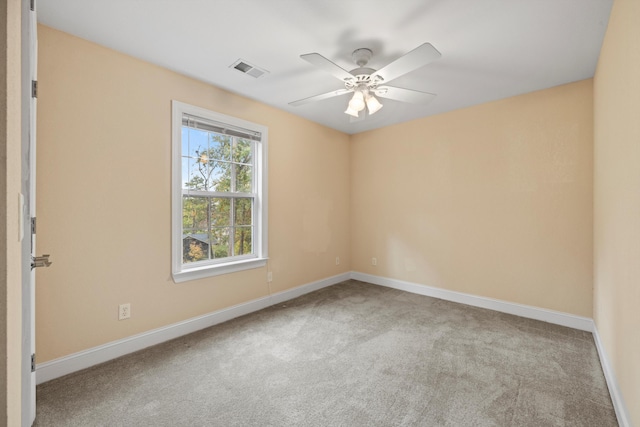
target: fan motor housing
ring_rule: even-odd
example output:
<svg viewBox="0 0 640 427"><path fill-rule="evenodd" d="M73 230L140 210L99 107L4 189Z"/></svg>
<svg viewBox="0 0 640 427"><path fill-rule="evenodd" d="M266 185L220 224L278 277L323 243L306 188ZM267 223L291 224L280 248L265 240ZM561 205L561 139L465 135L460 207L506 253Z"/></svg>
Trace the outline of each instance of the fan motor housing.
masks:
<svg viewBox="0 0 640 427"><path fill-rule="evenodd" d="M360 48L352 51L352 58L354 62L360 67L364 67L368 63L371 58L373 54L371 50L366 48Z"/></svg>
<svg viewBox="0 0 640 427"><path fill-rule="evenodd" d="M371 68L364 67L360 67L350 71L350 75L351 74L357 77L360 75L364 75L368 76L374 73L377 70L375 70Z"/></svg>
<svg viewBox="0 0 640 427"><path fill-rule="evenodd" d="M371 77L375 72L376 70L370 68L364 67L360 67L349 71L354 77L354 79L350 79L345 81L345 89L352 89L356 88L361 85L365 85L370 89L374 89L380 82L379 77L372 79Z"/></svg>

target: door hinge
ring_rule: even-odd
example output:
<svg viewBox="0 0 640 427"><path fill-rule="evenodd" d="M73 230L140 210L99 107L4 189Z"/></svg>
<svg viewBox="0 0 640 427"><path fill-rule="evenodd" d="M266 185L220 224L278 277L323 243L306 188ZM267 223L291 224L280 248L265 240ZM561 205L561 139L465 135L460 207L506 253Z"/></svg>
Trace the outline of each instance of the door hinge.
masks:
<svg viewBox="0 0 640 427"><path fill-rule="evenodd" d="M36 356L34 352L31 356L31 372L35 372L36 370L36 358L35 360Z"/></svg>
<svg viewBox="0 0 640 427"><path fill-rule="evenodd" d="M37 98L38 86L38 81L36 80L32 80L32 96L33 98Z"/></svg>
<svg viewBox="0 0 640 427"><path fill-rule="evenodd" d="M35 11L35 0L30 0L30 9L31 11Z"/></svg>
<svg viewBox="0 0 640 427"><path fill-rule="evenodd" d="M32 217L31 220L31 234L36 234L36 223L37 225L36 217Z"/></svg>

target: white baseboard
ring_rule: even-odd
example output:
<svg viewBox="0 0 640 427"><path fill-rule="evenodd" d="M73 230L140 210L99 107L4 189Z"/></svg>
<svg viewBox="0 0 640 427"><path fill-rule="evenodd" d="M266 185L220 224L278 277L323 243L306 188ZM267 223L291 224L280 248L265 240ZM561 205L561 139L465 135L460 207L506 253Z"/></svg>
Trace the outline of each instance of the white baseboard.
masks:
<svg viewBox="0 0 640 427"><path fill-rule="evenodd" d="M594 324L592 319L546 309L463 293L399 280L356 272L351 272L351 278L353 279L409 292L441 299L519 316L590 332L594 330Z"/></svg>
<svg viewBox="0 0 640 427"><path fill-rule="evenodd" d="M293 299L311 292L349 280L351 277L350 273L342 273L344 274L337 275L294 288L279 292L271 295L271 300L269 305L274 305Z"/></svg>
<svg viewBox="0 0 640 427"><path fill-rule="evenodd" d="M606 381L618 421L619 426L624 427L632 427L631 419L627 410L612 367L598 332L597 327L594 327L593 335Z"/></svg>
<svg viewBox="0 0 640 427"><path fill-rule="evenodd" d="M631 422L612 368L592 319L555 311L447 290L409 282L356 272L351 272L327 278L234 306L109 343L37 365L36 370L36 382L39 384L134 352L262 309L341 282L349 279L353 279L418 294L543 321L593 333L605 377L620 427L632 427Z"/></svg>
<svg viewBox="0 0 640 427"><path fill-rule="evenodd" d="M191 333L262 309L341 282L350 279L350 273L344 273L260 298L170 325L139 334L76 353L36 365L36 382L39 384L143 349Z"/></svg>

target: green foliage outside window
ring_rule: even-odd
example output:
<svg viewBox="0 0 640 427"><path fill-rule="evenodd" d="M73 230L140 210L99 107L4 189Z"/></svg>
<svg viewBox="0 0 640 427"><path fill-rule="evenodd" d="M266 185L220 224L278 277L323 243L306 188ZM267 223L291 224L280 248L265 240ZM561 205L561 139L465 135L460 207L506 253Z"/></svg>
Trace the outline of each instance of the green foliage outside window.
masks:
<svg viewBox="0 0 640 427"><path fill-rule="evenodd" d="M241 193L253 193L253 144L251 140L214 133L206 131L206 142L202 142L188 151L188 155L183 155L183 164L188 166L187 180L183 182L184 189L216 193L209 195L193 195L183 196L183 239L191 238L189 245L183 252L183 263L236 256L252 253L253 215L253 197L241 197ZM186 128L190 132L203 132Z"/></svg>

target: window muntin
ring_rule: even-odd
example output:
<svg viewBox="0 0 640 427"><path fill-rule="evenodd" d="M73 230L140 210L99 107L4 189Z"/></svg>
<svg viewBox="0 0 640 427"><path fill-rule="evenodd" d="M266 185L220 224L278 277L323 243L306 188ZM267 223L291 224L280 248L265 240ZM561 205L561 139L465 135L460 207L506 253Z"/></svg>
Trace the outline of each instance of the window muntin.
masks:
<svg viewBox="0 0 640 427"><path fill-rule="evenodd" d="M174 177L173 266L174 280L179 281L201 277L265 265L266 259L266 127L232 118L174 101Z"/></svg>

